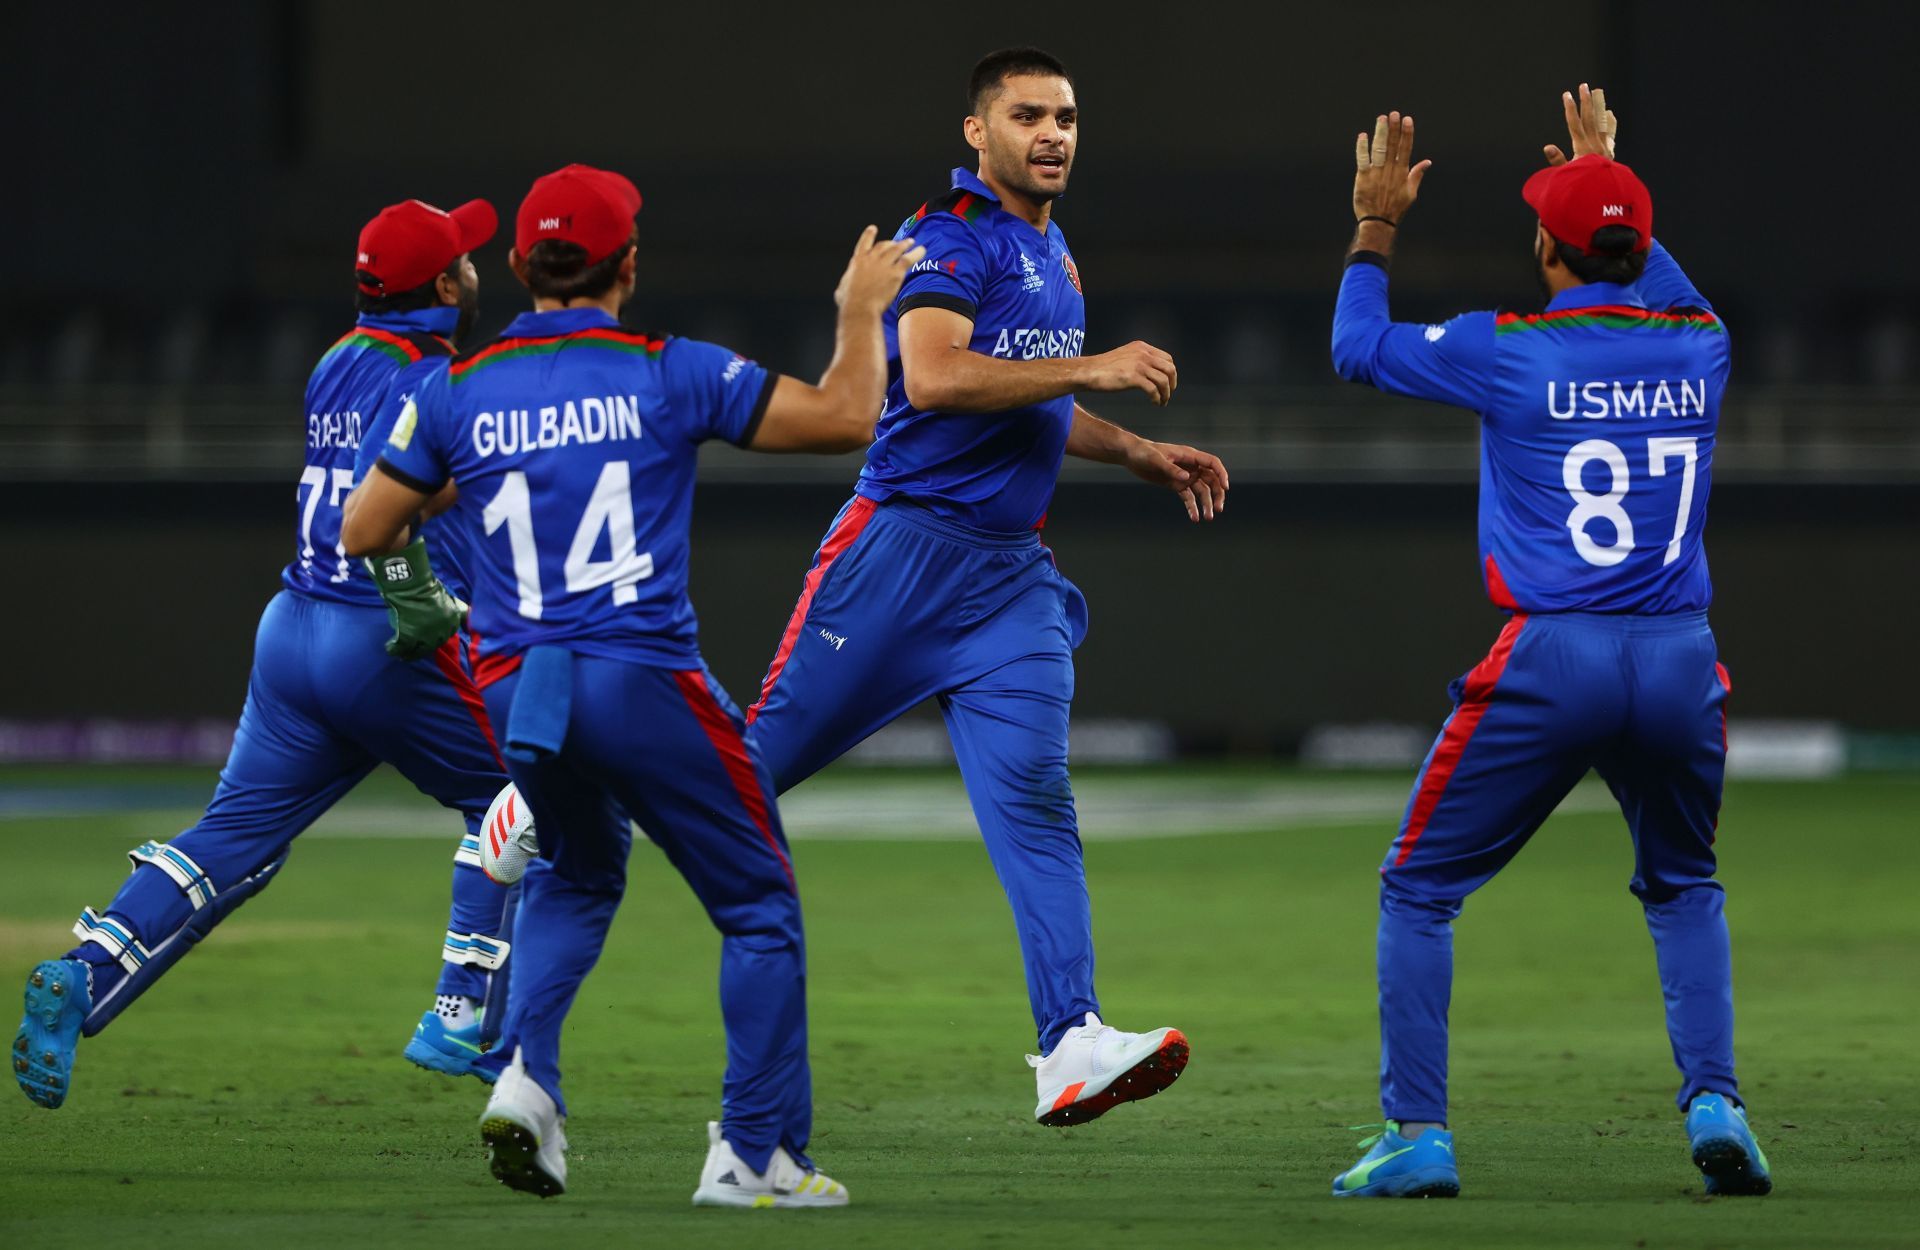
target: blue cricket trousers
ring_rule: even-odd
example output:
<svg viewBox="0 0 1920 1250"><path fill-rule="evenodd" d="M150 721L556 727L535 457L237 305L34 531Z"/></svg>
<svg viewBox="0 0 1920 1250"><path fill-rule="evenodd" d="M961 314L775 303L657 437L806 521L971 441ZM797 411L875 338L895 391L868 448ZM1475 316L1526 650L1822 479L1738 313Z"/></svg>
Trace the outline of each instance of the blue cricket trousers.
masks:
<svg viewBox="0 0 1920 1250"><path fill-rule="evenodd" d="M228 892L243 898L253 880L286 853L292 840L382 762L389 763L425 794L463 815L466 827L453 870L453 903L438 992L484 998L489 974L483 966L458 961L455 945L498 934L507 893L485 877L478 860L477 826L506 778L483 706L456 637L432 657L404 664L382 650L390 631L385 609L327 602L283 590L271 600L260 619L246 702L216 791L199 823L167 843L207 876L216 918ZM106 918L155 954L184 933L188 945L210 927L193 895L157 865L140 862L106 909ZM110 1021L125 1004L112 1002L123 990L137 997L149 978L135 977L129 986L123 962L92 940L69 954L93 964L94 1010L88 1033Z"/></svg>
<svg viewBox="0 0 1920 1250"><path fill-rule="evenodd" d="M1489 880L1512 858L1589 769L1598 769L1627 818L1637 857L1631 891L1641 900L1654 944L1674 1061L1681 1071L1680 1106L1704 1090L1739 1098L1733 1063L1733 1021L1729 940L1713 848L1725 767L1725 703L1730 684L1704 613L1646 616L1563 613L1512 616L1488 657L1450 687L1456 706L1424 763L1398 834L1383 865L1377 952L1382 1042L1381 1085L1384 1114L1395 1121L1445 1122L1447 1118L1447 1018L1452 976L1452 923L1466 896Z"/></svg>
<svg viewBox="0 0 1920 1250"><path fill-rule="evenodd" d="M1015 915L1040 1050L1049 1053L1062 1034L1097 1008L1089 897L1067 764L1069 713L1074 687L1072 652L1086 633L1086 606L1081 594L1059 571L1037 533L994 534L959 525L906 500L881 504L857 495L839 513L820 547L749 719L778 791L785 792L929 696L937 696L986 847Z"/></svg>
<svg viewBox="0 0 1920 1250"><path fill-rule="evenodd" d="M685 671L536 647L523 664L484 690L496 723L507 726L509 771L535 816L541 850L522 879L505 1029L487 1060L498 1067L518 1049L528 1071L565 1111L559 1062L561 1028L579 988L601 953L609 926L625 892L631 816L685 878L721 934L720 1002L728 1042L722 1121L725 1136L748 1166L763 1173L777 1145L804 1161L812 1113L801 908L770 778L745 736L742 715L704 667ZM542 750L528 750L518 735L529 721L552 726ZM563 665L536 673L542 652L562 657Z"/></svg>

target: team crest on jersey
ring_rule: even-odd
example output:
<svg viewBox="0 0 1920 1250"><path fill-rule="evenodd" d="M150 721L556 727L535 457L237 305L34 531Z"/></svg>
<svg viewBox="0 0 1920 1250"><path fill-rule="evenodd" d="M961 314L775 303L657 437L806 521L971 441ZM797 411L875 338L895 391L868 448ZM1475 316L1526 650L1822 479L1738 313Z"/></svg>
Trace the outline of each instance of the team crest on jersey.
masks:
<svg viewBox="0 0 1920 1250"><path fill-rule="evenodd" d="M1068 277L1076 292L1084 294L1081 279L1076 265L1072 257L1068 254L1062 253L1062 265Z"/></svg>

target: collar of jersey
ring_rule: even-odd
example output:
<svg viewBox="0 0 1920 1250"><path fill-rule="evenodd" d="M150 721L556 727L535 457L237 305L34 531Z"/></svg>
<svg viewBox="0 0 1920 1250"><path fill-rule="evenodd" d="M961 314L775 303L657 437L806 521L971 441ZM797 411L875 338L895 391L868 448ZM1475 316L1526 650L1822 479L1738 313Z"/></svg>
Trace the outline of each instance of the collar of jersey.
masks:
<svg viewBox="0 0 1920 1250"><path fill-rule="evenodd" d="M593 328L610 328L619 326L619 320L599 308L585 307L521 313L504 331L502 338L534 338L566 335Z"/></svg>
<svg viewBox="0 0 1920 1250"><path fill-rule="evenodd" d="M999 197L974 173L964 168L956 167L951 172L951 186L955 189L963 189L975 195L988 200L996 205L1000 204Z"/></svg>
<svg viewBox="0 0 1920 1250"><path fill-rule="evenodd" d="M1635 286L1609 283L1591 283L1567 289L1552 298L1547 307L1547 311L1557 311L1563 309L1604 306L1646 307Z"/></svg>
<svg viewBox="0 0 1920 1250"><path fill-rule="evenodd" d="M395 332L423 332L449 338L457 325L460 310L456 307L442 305L408 312L381 314L361 314L355 324Z"/></svg>

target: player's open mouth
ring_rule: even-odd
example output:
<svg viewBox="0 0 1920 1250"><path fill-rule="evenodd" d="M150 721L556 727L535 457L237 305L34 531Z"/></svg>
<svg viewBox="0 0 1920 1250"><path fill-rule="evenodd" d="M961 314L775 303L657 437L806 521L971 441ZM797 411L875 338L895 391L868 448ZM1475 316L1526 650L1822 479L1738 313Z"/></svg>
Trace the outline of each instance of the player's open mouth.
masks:
<svg viewBox="0 0 1920 1250"><path fill-rule="evenodd" d="M1030 164L1044 169L1055 170L1063 169L1065 162L1063 157L1056 155L1041 155L1030 158Z"/></svg>

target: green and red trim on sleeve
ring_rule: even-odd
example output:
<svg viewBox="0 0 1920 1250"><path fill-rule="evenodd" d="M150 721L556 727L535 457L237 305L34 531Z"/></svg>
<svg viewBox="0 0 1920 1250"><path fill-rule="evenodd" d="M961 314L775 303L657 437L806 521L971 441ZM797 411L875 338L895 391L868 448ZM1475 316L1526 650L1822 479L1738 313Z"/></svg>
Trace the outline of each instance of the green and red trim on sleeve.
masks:
<svg viewBox="0 0 1920 1250"><path fill-rule="evenodd" d="M666 346L666 336L612 327L595 327L563 335L542 337L502 338L454 361L449 370L451 383L458 384L478 369L499 361L553 354L570 347L588 347L658 358Z"/></svg>
<svg viewBox="0 0 1920 1250"><path fill-rule="evenodd" d="M950 213L972 224L977 224L981 218L993 209L994 205L991 201L964 189L957 188L947 195L925 203L918 208L910 220L915 223L942 212Z"/></svg>
<svg viewBox="0 0 1920 1250"><path fill-rule="evenodd" d="M1531 314L1503 313L1496 316L1496 334L1505 334L1550 326L1561 327L1647 328L1670 330L1694 330L1713 333L1724 333L1724 327L1713 313L1703 310L1679 312L1659 312L1642 307L1597 305Z"/></svg>

